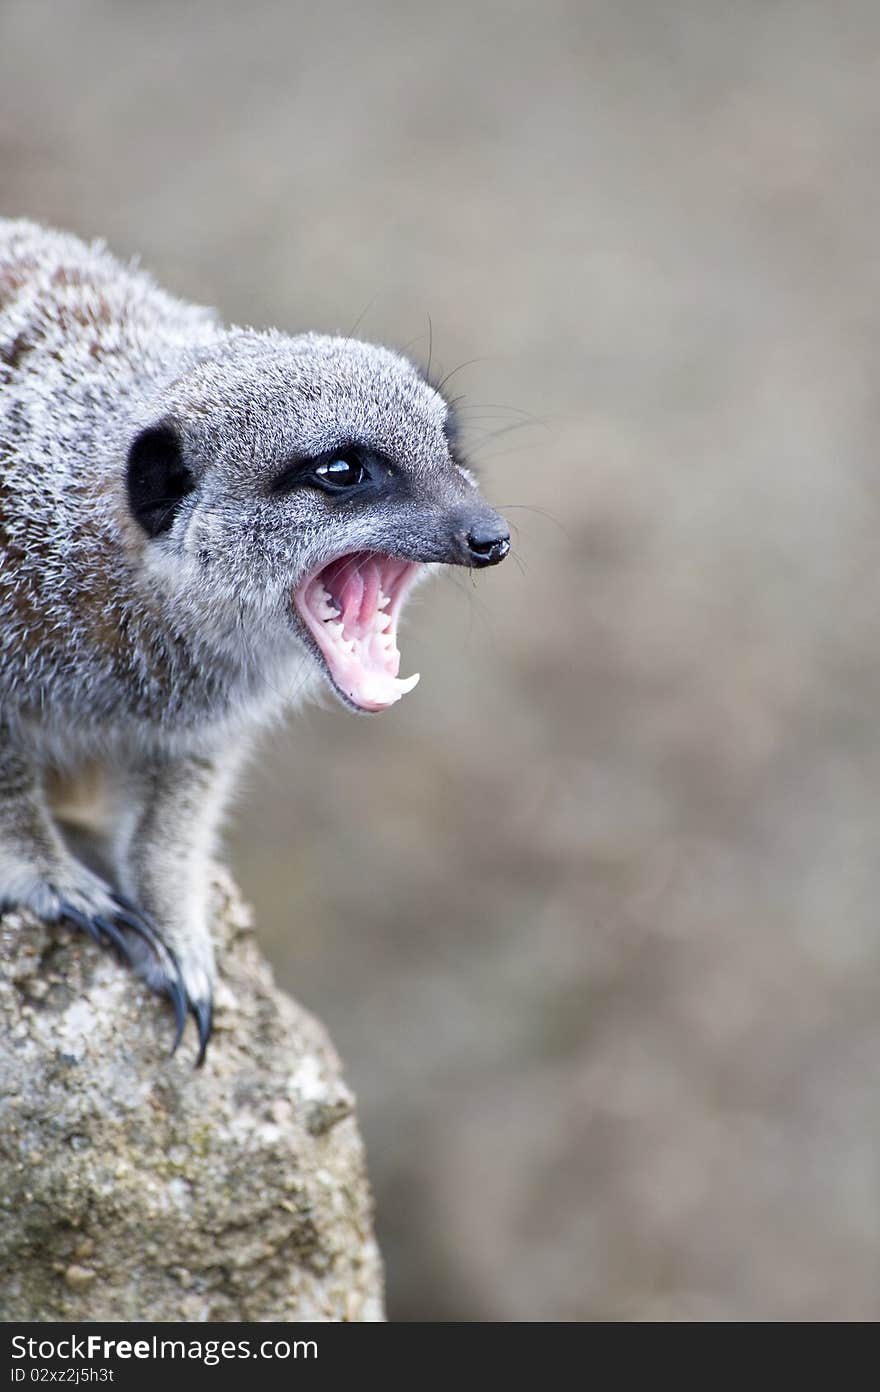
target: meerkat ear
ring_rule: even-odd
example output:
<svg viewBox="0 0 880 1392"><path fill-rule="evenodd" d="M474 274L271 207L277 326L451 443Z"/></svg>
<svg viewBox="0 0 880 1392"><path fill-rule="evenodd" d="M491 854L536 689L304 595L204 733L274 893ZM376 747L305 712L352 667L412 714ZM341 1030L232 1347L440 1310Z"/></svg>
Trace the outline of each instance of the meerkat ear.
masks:
<svg viewBox="0 0 880 1392"><path fill-rule="evenodd" d="M171 529L180 501L195 488L195 481L183 458L182 442L172 423L163 422L144 430L135 438L129 453L127 471L128 498L133 515L150 537L155 537Z"/></svg>

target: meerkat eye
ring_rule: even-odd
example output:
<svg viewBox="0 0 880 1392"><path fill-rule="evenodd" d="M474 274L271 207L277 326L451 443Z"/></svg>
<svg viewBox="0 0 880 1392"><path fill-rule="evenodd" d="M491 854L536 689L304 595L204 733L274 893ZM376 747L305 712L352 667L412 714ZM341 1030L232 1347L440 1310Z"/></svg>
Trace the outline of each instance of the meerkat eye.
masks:
<svg viewBox="0 0 880 1392"><path fill-rule="evenodd" d="M317 488L329 494L340 494L374 481L381 460L356 446L344 446L339 448L339 452L329 451L317 457L295 460L269 485L274 494L286 494L303 487Z"/></svg>
<svg viewBox="0 0 880 1392"><path fill-rule="evenodd" d="M367 471L361 463L354 459L337 458L330 461L317 465L314 472L324 485L328 485L332 488L347 488L364 482L368 477Z"/></svg>

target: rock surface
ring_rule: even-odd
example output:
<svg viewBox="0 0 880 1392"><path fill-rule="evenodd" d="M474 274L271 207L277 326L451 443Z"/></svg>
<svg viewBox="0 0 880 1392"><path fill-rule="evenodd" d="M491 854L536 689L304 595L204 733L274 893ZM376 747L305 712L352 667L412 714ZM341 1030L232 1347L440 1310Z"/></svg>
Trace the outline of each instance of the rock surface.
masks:
<svg viewBox="0 0 880 1392"><path fill-rule="evenodd" d="M250 918L227 879L218 880L215 938L221 970L214 1036L204 1068L194 1070L195 1034L191 1023L175 1058L167 1056L174 1031L170 1010L109 955L67 929L50 929L25 914L7 914L0 926L0 1317L9 1320L374 1320L383 1318L382 1276L361 1143L337 1057L321 1026L278 989L253 937Z"/></svg>

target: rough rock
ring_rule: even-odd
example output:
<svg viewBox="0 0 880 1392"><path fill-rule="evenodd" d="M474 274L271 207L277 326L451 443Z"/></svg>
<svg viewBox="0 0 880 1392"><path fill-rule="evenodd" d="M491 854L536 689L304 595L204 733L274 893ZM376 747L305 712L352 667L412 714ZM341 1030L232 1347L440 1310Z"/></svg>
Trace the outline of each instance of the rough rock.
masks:
<svg viewBox="0 0 880 1392"><path fill-rule="evenodd" d="M24 913L7 914L0 926L0 1317L9 1320L374 1320L383 1318L382 1276L361 1142L337 1057L322 1027L276 987L254 938L250 919L228 879L217 877L215 925L220 971L215 1032L204 1067L196 1070L192 1023L175 1057L168 1057L174 1026L170 1011L114 958L70 930L47 927Z"/></svg>

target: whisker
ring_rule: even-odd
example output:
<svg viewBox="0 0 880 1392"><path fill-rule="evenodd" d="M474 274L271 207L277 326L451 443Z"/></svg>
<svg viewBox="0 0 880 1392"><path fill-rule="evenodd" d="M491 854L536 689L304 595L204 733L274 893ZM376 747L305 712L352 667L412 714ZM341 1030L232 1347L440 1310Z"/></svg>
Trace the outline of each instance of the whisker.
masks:
<svg viewBox="0 0 880 1392"><path fill-rule="evenodd" d="M423 340L425 336L424 332L420 332L401 346L400 351L403 354L408 353L410 349Z"/></svg>
<svg viewBox="0 0 880 1392"><path fill-rule="evenodd" d="M522 408L510 406L500 403L479 403L475 402L470 409L484 411L498 411L507 412L521 416L542 428L552 430L552 424L550 420L538 416Z"/></svg>
<svg viewBox="0 0 880 1392"><path fill-rule="evenodd" d="M490 360L485 357L475 357L461 363L447 373L434 385L435 389L438 393L442 392L444 386L459 372L467 367L482 362Z"/></svg>
<svg viewBox="0 0 880 1392"><path fill-rule="evenodd" d="M525 577L528 571L528 567L516 548L511 547L509 553L510 557L514 560L522 576Z"/></svg>
<svg viewBox="0 0 880 1392"><path fill-rule="evenodd" d="M533 451L535 447L531 442L517 447L498 450L490 454L482 455L477 459L475 451L475 460L481 467L498 459L505 458L528 451ZM476 451L480 451L493 442L489 440L477 443Z"/></svg>
<svg viewBox="0 0 880 1392"><path fill-rule="evenodd" d="M378 298L378 293L373 295L361 311L351 328L346 336L350 340L363 320Z"/></svg>
<svg viewBox="0 0 880 1392"><path fill-rule="evenodd" d="M569 541L573 539L571 534L559 518L552 512L536 505L510 504L501 504L499 509L505 513L514 510L527 510L545 518L554 523Z"/></svg>
<svg viewBox="0 0 880 1392"><path fill-rule="evenodd" d="M483 437L482 444L531 427L531 422L523 421L518 421L491 430L481 427L476 428ZM476 427L468 425L467 430L471 433Z"/></svg>

